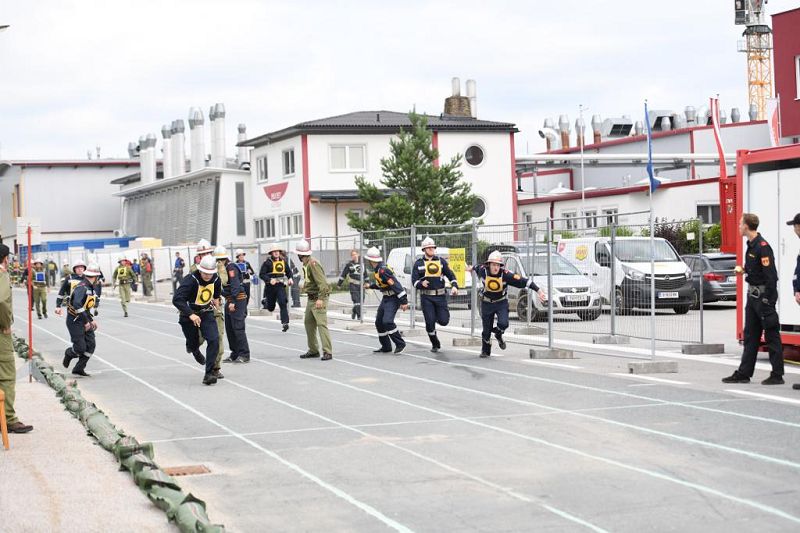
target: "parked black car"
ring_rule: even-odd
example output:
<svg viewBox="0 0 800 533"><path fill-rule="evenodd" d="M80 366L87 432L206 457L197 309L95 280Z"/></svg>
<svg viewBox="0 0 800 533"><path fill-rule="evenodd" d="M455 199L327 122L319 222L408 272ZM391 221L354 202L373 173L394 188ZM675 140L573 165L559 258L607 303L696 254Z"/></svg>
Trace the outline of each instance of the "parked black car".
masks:
<svg viewBox="0 0 800 533"><path fill-rule="evenodd" d="M694 254L684 255L682 258L692 271L692 282L698 297L700 293L700 284L703 284L703 302L736 301L736 276L734 270L736 263L736 258L735 254L719 253L707 253L705 254Z"/></svg>

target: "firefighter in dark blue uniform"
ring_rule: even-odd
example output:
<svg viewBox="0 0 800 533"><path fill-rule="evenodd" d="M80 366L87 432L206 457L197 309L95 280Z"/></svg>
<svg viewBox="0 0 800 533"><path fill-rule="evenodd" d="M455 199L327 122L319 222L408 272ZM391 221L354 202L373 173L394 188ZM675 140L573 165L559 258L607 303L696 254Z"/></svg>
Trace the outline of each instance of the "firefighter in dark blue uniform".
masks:
<svg viewBox="0 0 800 533"><path fill-rule="evenodd" d="M351 319L361 319L361 287L363 282L362 267L360 260L358 250L351 250L351 260L344 266L338 282L340 289L346 281L349 286L349 292L353 306L351 312Z"/></svg>
<svg viewBox="0 0 800 533"><path fill-rule="evenodd" d="M757 216L751 213L744 213L740 221L740 235L747 238L744 270L748 286L745 310L743 339L744 347L739 368L730 376L722 379L723 383L748 383L754 373L757 355L763 333L768 349L772 371L769 377L761 382L765 385L774 385L783 384L784 369L782 343L780 336L780 320L775 306L778 298L777 284L778 276L773 252L769 244L757 231L759 220ZM736 272L742 274L742 268L737 266Z"/></svg>
<svg viewBox="0 0 800 533"><path fill-rule="evenodd" d="M279 243L273 243L268 252L268 256L260 268L259 277L264 283L264 299L262 300L263 308L271 312L275 310L276 302L280 310L280 317L283 333L289 329L289 319L287 287L294 284L292 274L295 269L294 265L287 257Z"/></svg>
<svg viewBox="0 0 800 533"><path fill-rule="evenodd" d="M213 374L219 347L219 333L214 313L214 308L220 305L221 289L221 283L217 274L217 267L215 259L208 254L202 258L194 273L183 278L173 297L172 303L180 313L179 322L186 340L186 351L192 354L197 362L205 365L205 373L202 384L210 385L217 383L217 378ZM206 343L206 353L205 358L199 350L201 334Z"/></svg>
<svg viewBox="0 0 800 533"><path fill-rule="evenodd" d="M247 296L247 300L249 304L251 293L251 281L254 286L258 283L258 279L255 275L255 272L250 263L246 260L245 255L246 255L245 251L241 249L237 249L235 252L235 265L238 267L242 274L242 284Z"/></svg>
<svg viewBox="0 0 800 533"><path fill-rule="evenodd" d="M436 325L445 326L449 324L450 316L447 299L447 291L445 278L451 282L451 296L457 295L458 289L456 277L446 260L435 255L436 246L434 240L427 236L422 242L423 257L417 259L412 268L412 283L420 295L420 302L425 322L426 330L432 345L431 351L435 353L439 351L441 345L436 332Z"/></svg>
<svg viewBox="0 0 800 533"><path fill-rule="evenodd" d="M474 268L468 266L467 271L474 271L483 284L483 292L481 296L482 335L482 349L480 357L484 358L491 356L491 336L493 332L502 351L507 347L503 338L503 334L509 325L509 308L507 296L507 286L510 285L522 289L530 289L538 293L541 302L546 300L546 295L532 280L524 278L505 269L502 254L498 251L492 251L484 265L479 265ZM497 317L497 327L493 324Z"/></svg>
<svg viewBox="0 0 800 533"><path fill-rule="evenodd" d="M399 354L407 347L395 323L395 318L398 308L404 311L408 310L408 300L406 292L395 276L391 268L384 264L380 252L377 248L371 247L365 257L374 271L374 283L364 282L367 288L381 291L383 297L377 311L375 324L379 335L380 347L373 353L388 353L392 351L392 341L395 345L394 353Z"/></svg>
<svg viewBox="0 0 800 533"><path fill-rule="evenodd" d="M83 273L86 269L86 265L84 261L79 259L72 264L72 272L65 276L59 290L56 301L56 314L60 316L62 313L62 308L66 300L70 295L72 291L83 278Z"/></svg>
<svg viewBox="0 0 800 533"><path fill-rule="evenodd" d="M797 258L792 284L793 288L793 293L796 304L800 305L800 253L799 251ZM791 220L787 221L787 225L793 226L794 231L797 236L800 237L800 212ZM793 389L800 390L800 383L793 384Z"/></svg>
<svg viewBox="0 0 800 533"><path fill-rule="evenodd" d="M244 274L236 264L225 258L222 260L227 276L227 282L222 285L222 294L226 300L225 311L225 330L231 353L230 358L243 363L250 362L250 353L245 324L247 313L247 307L248 295L243 283Z"/></svg>
<svg viewBox="0 0 800 533"><path fill-rule="evenodd" d="M97 302L98 297L95 291L95 284L100 274L97 264L91 264L83 271L83 276L74 286L66 299L67 309L66 325L70 335L72 346L66 349L62 363L64 367L68 368L72 360L77 358L78 361L72 371L74 375L89 377L85 370L87 364L96 347L94 331L98 328L93 319L92 312Z"/></svg>

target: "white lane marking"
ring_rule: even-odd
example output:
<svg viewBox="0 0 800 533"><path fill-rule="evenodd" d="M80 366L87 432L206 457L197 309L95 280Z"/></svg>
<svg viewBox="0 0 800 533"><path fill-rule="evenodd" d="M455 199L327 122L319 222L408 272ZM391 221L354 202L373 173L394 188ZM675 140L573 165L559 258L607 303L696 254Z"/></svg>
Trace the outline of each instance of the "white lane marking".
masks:
<svg viewBox="0 0 800 533"><path fill-rule="evenodd" d="M647 387L659 385L656 383L636 383L628 385L628 387Z"/></svg>
<svg viewBox="0 0 800 533"><path fill-rule="evenodd" d="M275 363L259 359L252 359L256 362L285 370L387 400L442 416L448 416L465 423L502 433L568 453L614 466L685 487L741 504L791 521L800 524L800 518L774 507L745 498L732 495L707 486L677 478L670 475L629 464L616 460L596 455L540 438L523 434L500 427L465 418L457 415L365 389L297 369L282 366Z"/></svg>
<svg viewBox="0 0 800 533"><path fill-rule="evenodd" d="M581 417L649 434L663 437L693 445L712 448L734 454L741 455L757 460L800 469L800 464L779 458L724 445L636 425L579 412L562 409L538 403L522 400L438 381L383 369L335 358L334 361L367 369L378 372L437 385L445 387L512 402L560 413ZM280 346L262 341L250 339L257 343L280 348ZM669 405L669 402L660 401L665 405ZM422 359L431 360L430 358L422 357ZM689 404L680 404L694 407ZM485 367L472 367L482 369ZM627 377L627 374L621 374Z"/></svg>
<svg viewBox="0 0 800 533"><path fill-rule="evenodd" d="M795 405L800 405L800 400L778 396L739 390L735 389L725 389L726 392L755 397L762 399L786 403L789 403Z"/></svg>
<svg viewBox="0 0 800 533"><path fill-rule="evenodd" d="M378 520L388 527L396 531L410 533L412 530L382 513L374 507L355 498L343 490L332 484L325 481L294 463L290 462L274 452L260 445L242 434L238 433L221 423L163 390L96 355L92 357L116 370L170 401L245 443L275 460L326 490ZM33 325L65 343L69 341L35 324ZM98 332L99 334L125 344L135 347L137 346L104 333Z"/></svg>
<svg viewBox="0 0 800 533"><path fill-rule="evenodd" d="M678 385L690 385L690 383L681 381L667 379L663 378L659 378L634 374L624 373L610 373L609 375L617 376L626 378L631 379L638 379L660 383Z"/></svg>
<svg viewBox="0 0 800 533"><path fill-rule="evenodd" d="M267 394L227 378L222 382L227 383L290 408L294 409L337 426L377 440L383 444L407 453L415 457L472 480L478 483L502 492L507 495L514 498L527 503L534 503L551 512L561 517L583 526L593 531L606 533L605 530L586 521L578 517L572 515L549 504L547 504L534 497L529 497L514 490L500 485L432 458L410 449L404 447L376 435L368 433L357 428L337 421L325 416L273 396ZM201 417L205 418L227 432L232 436L249 443L251 441L243 434L234 432L221 424L214 421L204 415L200 414ZM99 334L116 341L140 350L141 348L129 342L104 333ZM178 360L147 349L145 351L165 359ZM384 516L377 510L353 498L353 502L356 502L372 510L380 516ZM194 366L187 363L181 363L195 371L202 372L202 370ZM124 371L123 372L128 376L144 384L148 383ZM155 387L151 387L154 391L162 393L166 397L173 399L172 397ZM129 326L133 324L128 324L118 321L112 320L111 322ZM158 332L178 339L183 338L174 335ZM266 452L279 458L274 452L264 449ZM113 367L113 365L100 358L97 359ZM174 399L175 402L185 406L180 400ZM389 522L385 522L388 526L393 527ZM287 464L294 464L281 459ZM400 527L404 528L406 527L396 523ZM134 326L143 329L147 329L139 326ZM315 475L313 479L319 479ZM404 531L411 531L406 529L401 529ZM298 465L297 469L302 470ZM48 331L51 335L57 336L53 334ZM447 417L449 420L453 417ZM323 480L318 481L325 483Z"/></svg>
<svg viewBox="0 0 800 533"><path fill-rule="evenodd" d="M521 362L530 364L562 368L577 369L582 369L582 366L563 363L558 363L546 361L542 361L530 359L520 359Z"/></svg>
<svg viewBox="0 0 800 533"><path fill-rule="evenodd" d="M354 390L436 414L442 416L449 417L463 422L510 435L569 453L615 466L690 488L726 499L784 518L793 522L800 523L800 518L794 516L779 509L751 500L731 495L704 485L683 480L664 474L611 459L595 455L539 438L522 434L499 427L455 415L382 394L303 371L287 367L263 360L254 358L253 361L264 364ZM334 359L334 361L361 366L355 363ZM259 391L252 391L257 394L264 395ZM134 346L126 341L118 341ZM421 380L425 378L415 378Z"/></svg>

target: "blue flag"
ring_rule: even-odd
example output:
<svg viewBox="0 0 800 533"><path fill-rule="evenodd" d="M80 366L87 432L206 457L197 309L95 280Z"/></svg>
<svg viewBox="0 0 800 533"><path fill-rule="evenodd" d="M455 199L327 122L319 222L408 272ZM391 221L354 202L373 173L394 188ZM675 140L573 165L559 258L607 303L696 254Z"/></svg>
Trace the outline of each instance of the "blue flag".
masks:
<svg viewBox="0 0 800 533"><path fill-rule="evenodd" d="M650 187L650 192L652 193L660 186L661 182L655 178L653 166L652 151L652 134L647 104L645 100L645 122L647 134L648 155L647 172L649 177Z"/></svg>

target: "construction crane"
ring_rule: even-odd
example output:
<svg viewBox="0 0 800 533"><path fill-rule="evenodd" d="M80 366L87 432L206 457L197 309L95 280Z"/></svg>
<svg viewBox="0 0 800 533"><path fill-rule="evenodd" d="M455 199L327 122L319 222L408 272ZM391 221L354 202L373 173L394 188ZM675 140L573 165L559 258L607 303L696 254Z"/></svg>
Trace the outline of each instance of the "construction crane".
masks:
<svg viewBox="0 0 800 533"><path fill-rule="evenodd" d="M773 86L772 73L772 36L771 28L765 22L765 14L763 8L768 0L734 0L735 6L735 25L742 25L746 27L743 33L744 40L739 41L737 51L747 53L748 91L750 108L756 107L758 120L764 120L766 116L766 100L772 97Z"/></svg>

